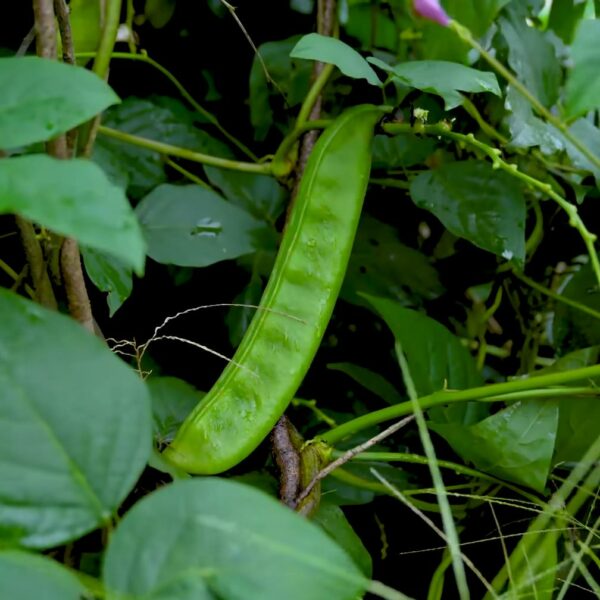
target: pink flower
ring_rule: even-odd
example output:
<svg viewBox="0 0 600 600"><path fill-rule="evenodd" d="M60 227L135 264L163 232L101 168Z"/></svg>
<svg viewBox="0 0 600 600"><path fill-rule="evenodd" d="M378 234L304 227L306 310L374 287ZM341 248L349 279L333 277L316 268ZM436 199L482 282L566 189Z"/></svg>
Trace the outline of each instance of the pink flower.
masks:
<svg viewBox="0 0 600 600"><path fill-rule="evenodd" d="M436 22L443 26L448 26L450 19L438 0L414 0L413 4L415 12L422 17Z"/></svg>

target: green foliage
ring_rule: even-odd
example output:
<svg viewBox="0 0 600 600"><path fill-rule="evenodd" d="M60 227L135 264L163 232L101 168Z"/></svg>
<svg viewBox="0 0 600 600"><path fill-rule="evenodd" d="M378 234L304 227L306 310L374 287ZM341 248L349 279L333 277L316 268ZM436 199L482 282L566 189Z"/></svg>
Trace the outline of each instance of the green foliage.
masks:
<svg viewBox="0 0 600 600"><path fill-rule="evenodd" d="M345 43L330 37L312 33L301 38L289 54L293 58L310 59L332 64L338 67L343 74L356 79L365 79L372 85L379 86L381 84L376 74L361 55Z"/></svg>
<svg viewBox="0 0 600 600"><path fill-rule="evenodd" d="M404 85L441 96L445 103L446 110L450 110L462 104L464 99L459 92L488 92L498 96L501 94L495 74L488 72L483 72L455 63L444 61L415 61L399 64L392 67L379 59L371 58L369 62L388 72Z"/></svg>
<svg viewBox="0 0 600 600"><path fill-rule="evenodd" d="M8 533L9 541L33 548L48 548L74 539L108 522L139 476L147 461L151 443L149 399L145 387L135 374L104 347L66 317L52 313L5 290L0 290L0 309L6 320L0 335L0 346L2 386L0 453L0 477L9 483L0 500L3 538Z"/></svg>
<svg viewBox="0 0 600 600"><path fill-rule="evenodd" d="M0 162L0 213L16 212L62 234L74 237L83 244L109 253L125 262L139 273L143 272L145 256L145 246L139 225L123 192L109 182L102 170L92 163L82 160L60 161L44 155L33 154L6 159ZM32 179L30 173L36 173Z"/></svg>
<svg viewBox="0 0 600 600"><path fill-rule="evenodd" d="M493 169L488 163L479 161L464 161L445 164L437 169L420 174L411 182L411 196L416 205L430 211L441 220L447 229L455 235L465 238L481 248L497 254L507 260L515 260L518 265L522 265L525 257L525 201L519 186L515 180L506 174Z"/></svg>
<svg viewBox="0 0 600 600"><path fill-rule="evenodd" d="M208 479L177 483L152 494L137 504L124 519L115 533L108 548L104 568L104 581L111 599L133 594L138 598L246 598L249 593L256 598L274 599L279 598L336 598L351 600L364 591L367 581L346 553L320 530L263 493L242 484L224 480Z"/></svg>
<svg viewBox="0 0 600 600"><path fill-rule="evenodd" d="M224 260L232 259L252 252L264 244L263 240L268 237L268 233L262 225L245 211L227 202L213 191L196 185L180 186L165 184L157 187L140 202L136 208L136 212L148 244L148 255L158 262L183 266L203 267Z"/></svg>
<svg viewBox="0 0 600 600"><path fill-rule="evenodd" d="M79 600L84 590L83 586L77 581L76 577L51 559L18 551L5 551L0 551L0 592L3 597L18 598L22 600L32 600L39 598L40 590L43 590L44 598L51 600Z"/></svg>
<svg viewBox="0 0 600 600"><path fill-rule="evenodd" d="M107 84L95 75L84 69L55 62L49 63L37 57L26 57L22 58L0 58L0 86L3 90L0 102L0 148L5 150L35 142L46 141L71 128L81 124L109 106L119 102L119 98Z"/></svg>
<svg viewBox="0 0 600 600"><path fill-rule="evenodd" d="M598 487L600 483L600 262L597 256L600 151L599 1L595 0L442 0L449 27L419 17L410 0L341 0L336 3L293 0L249 8L220 1L68 2L77 66L65 65L70 43L39 10L4 14L0 22L0 555L0 597L20 599L324 599L477 597L564 599L582 590L598 595ZM419 564L418 576L406 553L438 544L423 537L417 512L442 513L444 551ZM321 504L309 517L301 517L304 485L334 458L340 461L308 496ZM298 431L286 424L287 445L272 454L271 429L284 410ZM16 39L31 27L35 15L38 51L57 60L34 58L34 46ZM490 581L464 580L471 563ZM458 554L461 538L484 544Z"/></svg>

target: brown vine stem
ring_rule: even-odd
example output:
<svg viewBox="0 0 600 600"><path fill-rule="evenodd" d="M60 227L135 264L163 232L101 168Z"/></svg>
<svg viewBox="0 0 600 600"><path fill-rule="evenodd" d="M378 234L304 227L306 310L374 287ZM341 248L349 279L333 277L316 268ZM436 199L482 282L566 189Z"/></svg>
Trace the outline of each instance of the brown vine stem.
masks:
<svg viewBox="0 0 600 600"><path fill-rule="evenodd" d="M306 110L310 106L307 119L312 121L320 119L322 110L322 90L333 69L332 65L327 65L318 61L313 64L313 86L301 108L297 125L302 125ZM297 168L297 175L292 196L291 207L294 201L302 175L311 152L319 136L319 130L311 130L302 137ZM334 33L335 25L335 0L318 0L317 31L322 35L330 36ZM311 93L314 89L316 95Z"/></svg>
<svg viewBox="0 0 600 600"><path fill-rule="evenodd" d="M69 238L62 241L60 237L52 235L53 247L50 252L60 252L60 269L71 316L90 332L94 333L94 322L89 299L85 285L78 244L74 239ZM62 53L65 61L74 65L74 53L73 42L69 19L69 10L65 0L34 0L34 11L37 34L37 49L38 55L51 60L56 60L56 39L55 10L59 28L62 45ZM61 135L47 143L47 154L59 159L64 160L71 158L71 152L66 135Z"/></svg>
<svg viewBox="0 0 600 600"><path fill-rule="evenodd" d="M48 308L57 309L57 303L47 270L41 246L32 223L20 215L15 215L15 222L20 233L23 247L30 271L36 299L39 303ZM34 0L33 6L35 23L34 30L36 37L38 55L43 56L51 51L54 43L54 16L52 7L39 0Z"/></svg>

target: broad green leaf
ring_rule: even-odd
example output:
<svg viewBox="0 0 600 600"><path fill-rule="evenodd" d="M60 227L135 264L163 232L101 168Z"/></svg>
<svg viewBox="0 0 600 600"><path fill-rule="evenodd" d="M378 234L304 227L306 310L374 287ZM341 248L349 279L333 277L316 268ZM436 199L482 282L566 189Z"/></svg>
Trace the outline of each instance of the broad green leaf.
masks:
<svg viewBox="0 0 600 600"><path fill-rule="evenodd" d="M571 398L561 398L559 402L559 422L555 454L553 463L558 464L563 462L572 463L579 461L600 434L598 425L600 421L600 401L598 397L590 398L575 397Z"/></svg>
<svg viewBox="0 0 600 600"><path fill-rule="evenodd" d="M341 508L335 505L327 503L321 503L317 512L311 518L315 522L338 544L342 547L360 569L363 574L369 578L372 576L372 559L360 538L356 533L348 521Z"/></svg>
<svg viewBox="0 0 600 600"><path fill-rule="evenodd" d="M258 49L270 76L277 83L277 88L267 81L263 66L256 56L253 61L249 79L250 97L250 121L255 130L254 136L257 141L264 141L279 112L284 120L285 107L281 97L281 91L285 97L285 105L292 107L296 106L302 102L309 88L312 69L312 64L303 60L294 60L289 55L300 36L295 36L288 39L270 42L261 45Z"/></svg>
<svg viewBox="0 0 600 600"><path fill-rule="evenodd" d="M493 169L492 165L486 162L473 160L443 164L440 168L420 174L411 183L410 190L411 196L416 205L433 213L444 225L453 234L466 239L482 249L492 252L508 260L514 259L517 264L522 264L525 256L525 201L519 185L510 175Z"/></svg>
<svg viewBox="0 0 600 600"><path fill-rule="evenodd" d="M425 60L440 60L449 61L456 64L468 64L469 45L462 40L449 28L428 20L421 19L419 24L421 37L419 45L419 58Z"/></svg>
<svg viewBox="0 0 600 600"><path fill-rule="evenodd" d="M476 37L482 37L487 31L493 22L500 10L512 0L445 0L443 4L446 11L452 18L469 28Z"/></svg>
<svg viewBox="0 0 600 600"><path fill-rule="evenodd" d="M220 190L225 198L236 204L258 219L262 219L268 223L274 224L276 220L280 215L284 207L287 194L274 178L267 176L209 167L205 167L205 171L212 185Z"/></svg>
<svg viewBox="0 0 600 600"><path fill-rule="evenodd" d="M180 186L165 184L155 189L138 204L136 211L148 244L148 255L158 262L183 266L202 267L252 253L262 245L265 235L265 226L241 209L227 202L214 192L196 185Z"/></svg>
<svg viewBox="0 0 600 600"><path fill-rule="evenodd" d="M572 351L600 344L600 321L592 316L559 302L556 303L552 329L555 346L560 355ZM600 291L593 271L590 265L586 264L579 269L570 279L560 294L569 299L600 312Z"/></svg>
<svg viewBox="0 0 600 600"><path fill-rule="evenodd" d="M378 373L351 363L332 363L327 365L328 369L341 372L345 374L375 395L379 397L387 403L391 405L399 403L405 399L399 392L394 385Z"/></svg>
<svg viewBox="0 0 600 600"><path fill-rule="evenodd" d="M130 96L122 104L107 111L103 119L103 125L124 132L198 152L226 158L234 156L227 145L215 139L203 130L195 126L202 121L198 115L188 110L176 100L159 97L151 99L141 99ZM94 148L93 160L99 163L113 181L118 184L127 184L127 193L135 198L139 198L156 186L166 181L163 159L159 153L99 135Z"/></svg>
<svg viewBox="0 0 600 600"><path fill-rule="evenodd" d="M477 468L503 479L543 492L552 462L558 422L558 406L556 401L543 399L516 402L474 425L467 426L458 424L429 423L429 427L443 437L463 459L474 464Z"/></svg>
<svg viewBox="0 0 600 600"><path fill-rule="evenodd" d="M109 106L120 101L108 84L96 75L80 67L34 57L0 58L0 134L0 149L7 149L48 140L88 120Z"/></svg>
<svg viewBox="0 0 600 600"><path fill-rule="evenodd" d="M559 422L553 464L575 462L581 459L600 433L598 425L600 421L600 397L573 397L569 398L564 396L558 399L559 413ZM597 364L600 357L600 346L593 346L566 354L549 367L535 371L531 376L536 376L554 372L562 372ZM594 386L598 385L599 381L595 380L590 382Z"/></svg>
<svg viewBox="0 0 600 600"><path fill-rule="evenodd" d="M456 63L438 60L416 61L406 62L391 66L379 59L370 57L368 61L397 78L404 85L441 96L445 102L446 111L459 106L463 103L463 97L459 92L487 92L500 96L500 89L496 77L493 73L481 71Z"/></svg>
<svg viewBox="0 0 600 600"><path fill-rule="evenodd" d="M370 304L386 323L396 339L401 345L407 359L418 396L424 396L445 388L454 389L467 389L482 384L482 379L470 354L457 338L438 322L417 311L405 308L391 300L364 295Z"/></svg>
<svg viewBox="0 0 600 600"><path fill-rule="evenodd" d="M587 146L597 157L600 157L600 129L593 124L589 119L581 118L572 124L569 131L581 142ZM600 168L585 156L568 140L564 140L567 153L576 167L584 169L593 174L597 186L600 187Z"/></svg>
<svg viewBox="0 0 600 600"><path fill-rule="evenodd" d="M137 220L122 190L110 183L103 172L96 164L82 159L58 160L45 155L26 155L0 160L0 213L18 213L58 233L74 238L82 244L110 254L130 266L139 274L144 273L145 243Z"/></svg>
<svg viewBox="0 0 600 600"><path fill-rule="evenodd" d="M424 254L401 243L395 228L366 215L361 220L355 240L350 260L340 295L344 300L360 305L365 305L365 300L359 295L362 293L395 299L405 304L418 305L425 299L437 298L444 290L436 270Z"/></svg>
<svg viewBox="0 0 600 600"><path fill-rule="evenodd" d="M174 13L176 5L176 0L146 0L144 11L144 15L155 29L160 29L166 26L171 19Z"/></svg>
<svg viewBox="0 0 600 600"><path fill-rule="evenodd" d="M154 433L160 443L171 442L177 430L186 418L204 395L204 393L197 390L192 386L184 381L175 377L150 377L147 381L148 388L151 397L154 427Z"/></svg>
<svg viewBox="0 0 600 600"><path fill-rule="evenodd" d="M290 57L314 60L335 65L343 74L356 79L365 79L372 85L380 87L381 83L375 72L361 55L355 50L342 41L332 37L321 35L317 33L311 33L302 37L290 53Z"/></svg>
<svg viewBox="0 0 600 600"><path fill-rule="evenodd" d="M548 23L548 28L551 29L567 44L571 43L577 27L582 17L586 7L586 2L579 0L563 0L556 2L552 2Z"/></svg>
<svg viewBox="0 0 600 600"><path fill-rule="evenodd" d="M135 505L124 518L111 538L104 562L104 579L108 600L133 596L140 600L218 598L233 600L250 598L301 600L353 600L363 593L368 582L345 552L315 525L289 510L276 500L253 488L230 480L208 478L175 483L149 495Z"/></svg>
<svg viewBox="0 0 600 600"><path fill-rule="evenodd" d="M600 38L600 20L583 20L577 31L571 50L571 55L574 65L567 78L566 86L565 115L569 119L579 116L592 109L600 108L600 75L598 67L600 60L600 48L598 42Z"/></svg>
<svg viewBox="0 0 600 600"><path fill-rule="evenodd" d="M404 135L396 135L392 137L383 135L378 135L374 137L372 153L373 153L372 164L373 169L396 169L400 167L410 167L419 164L423 164L426 159L432 154L436 146L436 142L431 138L425 137L421 138L411 134Z"/></svg>
<svg viewBox="0 0 600 600"><path fill-rule="evenodd" d="M524 84L544 106L551 107L556 102L559 92L561 77L561 68L556 56L555 48L541 31L527 25L525 19L515 17L511 19L503 17L499 20L502 33L508 45L509 57L509 65L516 74L520 82Z"/></svg>
<svg viewBox="0 0 600 600"><path fill-rule="evenodd" d="M131 489L145 465L151 448L151 420L149 399L145 386L138 376L96 338L90 335L71 319L43 308L4 290L0 290L0 312L3 316L3 325L0 331L0 479L4 483L0 500L0 536L12 529L22 545L37 548L49 548L69 541L107 523Z"/></svg>
<svg viewBox="0 0 600 600"><path fill-rule="evenodd" d="M378 5L364 3L349 7L348 21L344 26L347 35L358 40L362 49L370 50L374 47L387 50L395 54L399 44L398 27L394 21L385 10L386 9Z"/></svg>
<svg viewBox="0 0 600 600"><path fill-rule="evenodd" d="M551 125L536 116L528 101L510 85L507 92L505 106L510 112L507 120L511 135L510 146L518 148L526 148L537 146L546 154L552 154L564 149L563 136Z"/></svg>
<svg viewBox="0 0 600 600"><path fill-rule="evenodd" d="M18 551L0 551L0 598L16 600L75 600L80 600L85 590L76 577L64 567L50 558Z"/></svg>
<svg viewBox="0 0 600 600"><path fill-rule="evenodd" d="M109 316L112 317L130 295L133 287L132 273L131 269L123 265L120 261L109 256L104 253L88 248L81 248L81 252L86 271L90 279L99 290L107 293L107 301L109 309Z"/></svg>
<svg viewBox="0 0 600 600"><path fill-rule="evenodd" d="M76 52L91 52L96 51L99 44L102 30L102 24L101 3L96 0L71 0L69 4L69 17L73 39L73 45ZM91 59L80 59L81 64L84 64ZM58 38L59 46L62 41L59 34Z"/></svg>

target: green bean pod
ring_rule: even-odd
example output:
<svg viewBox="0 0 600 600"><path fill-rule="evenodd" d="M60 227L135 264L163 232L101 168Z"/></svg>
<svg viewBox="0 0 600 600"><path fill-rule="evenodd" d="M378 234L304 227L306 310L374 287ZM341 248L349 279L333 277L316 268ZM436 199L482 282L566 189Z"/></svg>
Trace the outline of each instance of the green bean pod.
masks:
<svg viewBox="0 0 600 600"><path fill-rule="evenodd" d="M164 453L167 460L187 472L197 474L216 474L233 467L250 454L269 433L297 391L316 353L329 320L346 270L369 178L371 162L371 144L376 124L384 110L371 105L360 105L347 110L326 129L315 145L307 164L271 275L257 311L235 355L212 388L187 418Z"/></svg>

